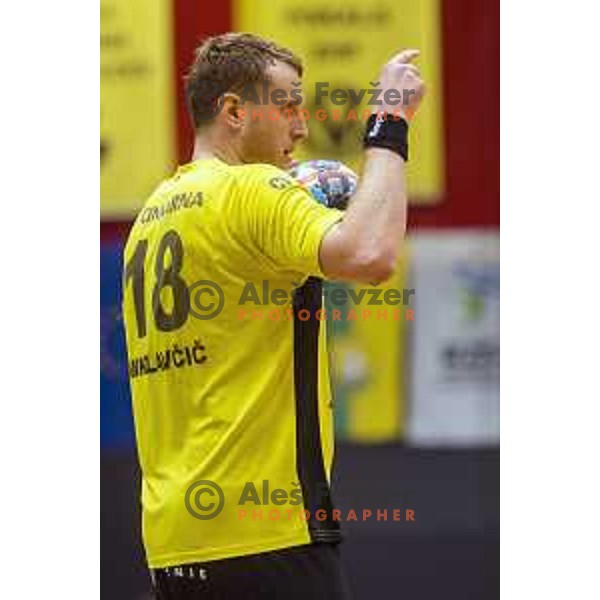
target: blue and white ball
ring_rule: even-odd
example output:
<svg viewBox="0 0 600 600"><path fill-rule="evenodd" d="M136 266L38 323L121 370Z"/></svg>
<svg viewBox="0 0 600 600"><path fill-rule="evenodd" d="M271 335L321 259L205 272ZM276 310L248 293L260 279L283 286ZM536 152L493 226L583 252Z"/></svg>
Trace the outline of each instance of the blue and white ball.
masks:
<svg viewBox="0 0 600 600"><path fill-rule="evenodd" d="M309 160L302 162L295 163L290 170L291 176L307 189L319 203L329 207L345 210L349 200L356 190L358 181L358 177L354 171L339 161L333 160Z"/></svg>

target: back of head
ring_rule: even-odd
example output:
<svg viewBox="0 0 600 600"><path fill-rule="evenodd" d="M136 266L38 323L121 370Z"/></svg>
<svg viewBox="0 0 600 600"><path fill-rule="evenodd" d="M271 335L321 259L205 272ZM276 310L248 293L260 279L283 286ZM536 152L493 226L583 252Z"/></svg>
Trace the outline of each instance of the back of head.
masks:
<svg viewBox="0 0 600 600"><path fill-rule="evenodd" d="M266 72L268 67L278 61L286 63L293 67L301 77L303 70L302 61L291 51L257 35L246 33L227 33L206 39L196 50L194 61L186 78L185 90L187 105L196 131L203 125L212 121L220 110L223 94L227 92L241 93L248 84L258 83L268 78Z"/></svg>

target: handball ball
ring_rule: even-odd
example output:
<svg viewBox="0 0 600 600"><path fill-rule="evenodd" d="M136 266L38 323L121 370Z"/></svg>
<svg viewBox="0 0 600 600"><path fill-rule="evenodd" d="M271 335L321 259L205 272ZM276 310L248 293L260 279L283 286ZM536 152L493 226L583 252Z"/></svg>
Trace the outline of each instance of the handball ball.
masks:
<svg viewBox="0 0 600 600"><path fill-rule="evenodd" d="M328 207L345 210L352 195L356 190L358 178L354 171L339 161L331 160L309 160L295 163L290 170L291 176L307 189L318 202Z"/></svg>

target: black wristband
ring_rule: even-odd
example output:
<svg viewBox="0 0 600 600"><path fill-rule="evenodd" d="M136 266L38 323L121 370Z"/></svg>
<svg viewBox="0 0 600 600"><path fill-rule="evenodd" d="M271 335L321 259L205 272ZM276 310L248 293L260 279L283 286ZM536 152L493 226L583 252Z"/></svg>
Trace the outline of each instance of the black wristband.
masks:
<svg viewBox="0 0 600 600"><path fill-rule="evenodd" d="M400 117L392 114L380 115L374 113L369 117L363 142L365 148L373 147L384 148L388 149L397 153L406 161L408 161L408 125L407 121Z"/></svg>

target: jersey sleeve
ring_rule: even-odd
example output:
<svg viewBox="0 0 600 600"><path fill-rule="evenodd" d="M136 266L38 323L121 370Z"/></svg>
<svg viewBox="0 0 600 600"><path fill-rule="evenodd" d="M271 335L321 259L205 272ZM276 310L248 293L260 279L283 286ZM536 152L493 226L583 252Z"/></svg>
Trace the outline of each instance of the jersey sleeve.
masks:
<svg viewBox="0 0 600 600"><path fill-rule="evenodd" d="M342 219L344 212L320 205L306 189L282 171L262 166L253 173L248 190L248 234L253 243L275 269L295 271L305 276L324 277L319 260L320 245L328 230Z"/></svg>

